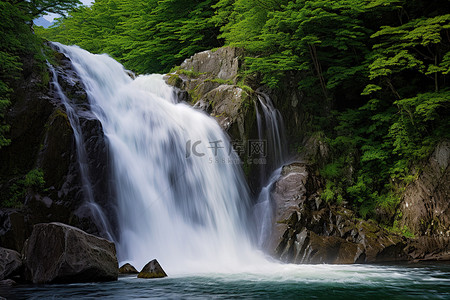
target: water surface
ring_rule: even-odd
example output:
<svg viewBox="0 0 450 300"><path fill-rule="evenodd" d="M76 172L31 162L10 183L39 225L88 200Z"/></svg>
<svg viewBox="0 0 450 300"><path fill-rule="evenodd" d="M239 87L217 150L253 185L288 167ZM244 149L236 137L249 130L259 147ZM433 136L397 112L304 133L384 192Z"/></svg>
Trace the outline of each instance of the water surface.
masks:
<svg viewBox="0 0 450 300"><path fill-rule="evenodd" d="M47 285L25 285L0 289L0 294L8 299L98 299L102 298L115 299L234 299L238 298L253 299L370 299L450 299L450 264L439 264L392 266L340 265L272 265L272 272L264 268L246 273L218 273L186 275L181 274L162 279L151 280L141 279L130 276L120 277L118 282L77 284Z"/></svg>

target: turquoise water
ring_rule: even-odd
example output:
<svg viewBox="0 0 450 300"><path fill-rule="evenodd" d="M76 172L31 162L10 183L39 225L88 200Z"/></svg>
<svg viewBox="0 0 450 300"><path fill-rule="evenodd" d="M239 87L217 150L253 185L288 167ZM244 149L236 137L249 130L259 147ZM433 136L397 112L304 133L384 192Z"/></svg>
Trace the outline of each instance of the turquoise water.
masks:
<svg viewBox="0 0 450 300"><path fill-rule="evenodd" d="M98 299L102 298L115 299L232 299L240 298L251 299L353 299L357 298L366 299L450 299L450 264L442 264L395 266L377 266L301 265L297 266L289 265L282 265L275 267L272 273L265 270L259 272L218 274L178 275L162 279L151 280L139 279L132 276L121 277L117 282L101 283L49 285L22 285L9 288L0 288L0 295L9 299Z"/></svg>

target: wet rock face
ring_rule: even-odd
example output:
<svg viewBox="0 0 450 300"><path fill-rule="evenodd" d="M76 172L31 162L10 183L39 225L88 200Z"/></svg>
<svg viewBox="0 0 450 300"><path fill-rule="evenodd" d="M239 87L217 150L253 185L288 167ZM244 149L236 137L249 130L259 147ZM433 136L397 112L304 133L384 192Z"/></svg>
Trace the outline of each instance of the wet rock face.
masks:
<svg viewBox="0 0 450 300"><path fill-rule="evenodd" d="M6 248L13 249L19 251L21 250L26 239L31 233L27 225L27 222L23 213L16 209L0 209L0 244Z"/></svg>
<svg viewBox="0 0 450 300"><path fill-rule="evenodd" d="M23 255L25 262L25 279L34 283L60 283L83 282L110 281L118 280L118 265L116 254L115 245L109 241L86 233L74 227L59 223L50 223L48 224L38 224L34 226L33 231L30 237L26 242L23 251Z"/></svg>
<svg viewBox="0 0 450 300"><path fill-rule="evenodd" d="M405 226L413 233L418 236L433 236L450 237L450 172L449 168L450 158L450 142L444 141L439 144L425 165L417 180L416 180L408 186L404 194L400 209L401 218L400 223L401 227Z"/></svg>
<svg viewBox="0 0 450 300"><path fill-rule="evenodd" d="M258 132L255 105L258 101L256 92L241 82L239 72L244 54L242 48L224 47L214 51L206 51L196 54L183 62L177 71L166 75L165 79L168 84L174 86L178 92L178 99L192 104L194 108L204 111L216 119L221 128L227 132L236 149L240 156L248 181L250 189L256 193L261 183L254 178L259 178L259 166L249 161L249 141L258 139Z"/></svg>
<svg viewBox="0 0 450 300"><path fill-rule="evenodd" d="M283 167L282 173L275 185L272 195L275 207L272 229L268 244L268 250L277 258L285 262L294 263L329 263L336 264L384 262L404 260L409 259L409 255L404 250L408 241L402 237L388 232L372 222L355 219L355 213L346 208L327 204L322 201L317 192L321 184L312 174L311 168L303 163L295 163Z"/></svg>

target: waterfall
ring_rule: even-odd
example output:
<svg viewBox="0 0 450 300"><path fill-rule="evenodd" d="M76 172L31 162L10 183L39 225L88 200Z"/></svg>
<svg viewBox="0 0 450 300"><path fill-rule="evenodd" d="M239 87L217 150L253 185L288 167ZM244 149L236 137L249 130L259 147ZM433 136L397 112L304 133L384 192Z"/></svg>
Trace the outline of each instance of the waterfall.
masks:
<svg viewBox="0 0 450 300"><path fill-rule="evenodd" d="M274 106L272 101L269 96L263 93L258 93L257 96L258 100L255 105L258 133L258 137L260 141L265 141L266 146L266 150L264 154L266 158L266 164L260 165L260 184L264 184L272 172L281 166L285 161L287 157L287 150L285 133L283 120L280 112Z"/></svg>
<svg viewBox="0 0 450 300"><path fill-rule="evenodd" d="M249 227L250 202L248 188L236 154L216 121L204 113L176 100L173 89L166 85L161 75L139 76L134 80L128 76L122 65L106 55L94 55L75 46L65 46L55 42L56 47L70 59L88 94L91 109L101 123L110 148L116 185L119 234L117 242L118 257L121 262L129 261L138 268L156 257L169 274L187 272L242 270L243 266L263 257L253 249Z"/></svg>
<svg viewBox="0 0 450 300"><path fill-rule="evenodd" d="M82 190L85 200L84 206L87 207L96 223L101 235L106 237L114 241L110 224L100 206L95 201L94 193L90 178L90 174L86 150L84 143L84 139L80 123L79 115L77 112L76 104L71 101L64 93L58 81L58 75L55 69L51 64L47 62L47 65L52 74L52 81L51 83L55 91L61 100L61 102L64 106L65 110L73 131L76 147L77 159L80 175Z"/></svg>
<svg viewBox="0 0 450 300"><path fill-rule="evenodd" d="M258 102L255 102L256 113L258 132L258 137L260 141L265 140L267 145L267 151L263 154L267 157L265 165L260 165L260 184L262 187L259 193L253 213L257 224L257 242L259 247L263 249L272 229L273 215L274 206L271 197L271 192L274 184L278 179L281 173L281 166L286 163L287 155L287 146L285 134L284 123L280 112L275 107L272 101L268 95L263 93L258 93Z"/></svg>
<svg viewBox="0 0 450 300"><path fill-rule="evenodd" d="M274 184L278 179L280 177L282 168L280 167L272 173L270 177L262 188L258 196L256 204L254 208L254 218L257 223L257 244L259 248L264 249L269 236L272 230L273 220L273 213L274 209L273 202L271 196L272 189Z"/></svg>

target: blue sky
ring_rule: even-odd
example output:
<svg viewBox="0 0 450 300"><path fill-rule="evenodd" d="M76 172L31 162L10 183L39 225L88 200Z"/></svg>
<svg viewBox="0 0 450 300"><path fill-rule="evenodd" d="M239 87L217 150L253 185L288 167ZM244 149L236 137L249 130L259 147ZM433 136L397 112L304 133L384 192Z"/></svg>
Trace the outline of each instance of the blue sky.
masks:
<svg viewBox="0 0 450 300"><path fill-rule="evenodd" d="M45 19L51 22L52 22L54 18L59 17L59 15L58 14L54 14L53 13L43 16ZM89 5L95 1L93 0L81 0L81 2L85 5Z"/></svg>

